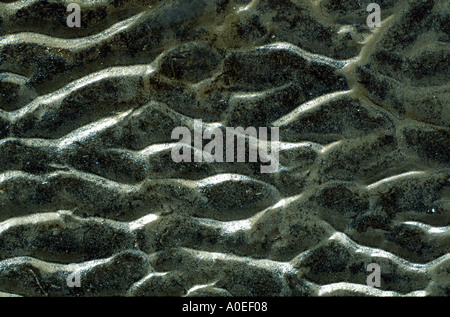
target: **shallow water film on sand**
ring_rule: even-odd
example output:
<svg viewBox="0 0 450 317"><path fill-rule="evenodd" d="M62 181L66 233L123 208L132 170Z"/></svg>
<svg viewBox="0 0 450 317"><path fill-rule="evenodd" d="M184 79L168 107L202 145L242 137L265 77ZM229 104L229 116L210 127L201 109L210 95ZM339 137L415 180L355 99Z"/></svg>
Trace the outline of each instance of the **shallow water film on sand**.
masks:
<svg viewBox="0 0 450 317"><path fill-rule="evenodd" d="M450 2L446 0L107 0L87 1L55 0L0 0L0 296L285 296L450 296Z"/></svg>

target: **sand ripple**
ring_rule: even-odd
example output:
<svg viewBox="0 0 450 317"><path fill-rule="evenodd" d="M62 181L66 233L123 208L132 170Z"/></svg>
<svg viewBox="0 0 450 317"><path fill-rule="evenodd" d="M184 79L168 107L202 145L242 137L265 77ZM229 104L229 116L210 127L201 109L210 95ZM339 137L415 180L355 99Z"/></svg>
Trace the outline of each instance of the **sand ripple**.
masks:
<svg viewBox="0 0 450 317"><path fill-rule="evenodd" d="M449 36L449 2L444 0L412 1L383 1L382 27L372 30L365 25L367 13L356 1L244 1L197 0L193 1L91 1L82 4L82 29L65 27L67 1L34 1L0 1L0 18L0 296L414 296L449 296L450 197ZM171 158L171 130L179 125L193 129L194 119L202 119L206 127L280 127L280 170L274 174L260 174L259 163L175 163ZM366 267L370 262L381 265L381 288L366 286ZM68 288L66 278L75 272L80 275L82 288Z"/></svg>

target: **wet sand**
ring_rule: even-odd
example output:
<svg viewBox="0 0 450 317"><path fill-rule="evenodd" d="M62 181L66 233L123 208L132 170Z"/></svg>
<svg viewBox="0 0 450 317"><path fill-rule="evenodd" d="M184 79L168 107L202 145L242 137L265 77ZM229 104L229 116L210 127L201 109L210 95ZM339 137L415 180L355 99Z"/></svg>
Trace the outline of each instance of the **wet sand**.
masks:
<svg viewBox="0 0 450 317"><path fill-rule="evenodd" d="M449 25L450 5L447 0L407 1L379 0L383 22L377 29L366 26L368 1L289 0L92 1L81 4L82 28L68 28L66 8L71 1L34 1L0 1L0 296L448 296L450 292L450 160ZM174 162L170 152L177 142L170 137L173 129L182 125L192 130L195 119L201 119L205 127L279 127L279 167L275 173L260 173L260 162ZM366 285L367 267L371 262L381 266L381 287ZM81 287L68 287L67 276L79 274Z"/></svg>

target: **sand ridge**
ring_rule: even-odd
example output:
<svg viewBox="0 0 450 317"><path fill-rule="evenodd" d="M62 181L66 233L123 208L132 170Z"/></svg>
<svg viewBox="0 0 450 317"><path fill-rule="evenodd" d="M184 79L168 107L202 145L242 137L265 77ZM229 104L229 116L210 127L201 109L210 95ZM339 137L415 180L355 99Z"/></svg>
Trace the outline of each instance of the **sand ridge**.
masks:
<svg viewBox="0 0 450 317"><path fill-rule="evenodd" d="M365 23L367 13L361 1L218 0L170 1L91 1L82 3L82 28L66 28L65 23L67 1L1 1L0 5L0 296L449 296L450 195L449 38L449 2L444 0L378 1L382 8L382 27L371 29ZM181 125L193 130L195 119L201 119L206 127L265 127L279 127L279 172L262 175L259 162L173 162L170 151L175 144L170 132ZM378 263L382 269L380 289L366 286L367 264ZM78 272L82 287L67 287L67 276Z"/></svg>

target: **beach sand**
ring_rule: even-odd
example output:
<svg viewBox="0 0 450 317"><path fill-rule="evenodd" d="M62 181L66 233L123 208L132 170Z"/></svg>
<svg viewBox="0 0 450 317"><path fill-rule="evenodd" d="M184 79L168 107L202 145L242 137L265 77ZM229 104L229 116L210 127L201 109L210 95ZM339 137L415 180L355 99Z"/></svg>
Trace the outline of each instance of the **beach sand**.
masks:
<svg viewBox="0 0 450 317"><path fill-rule="evenodd" d="M71 1L30 1L0 1L0 296L42 296L449 296L450 290L450 92L449 69L450 3L446 0L377 0L381 8L381 26L372 28L366 24L368 1L312 0L252 0L90 1L81 3L81 27L68 28L66 7ZM171 152L177 141L170 137L174 127L193 127L194 119L201 119L205 127L263 127L279 129L279 165L275 173L260 173L260 162L174 162ZM380 287L367 285L367 267L371 262L380 265ZM79 283L78 288L67 285L68 276Z"/></svg>

